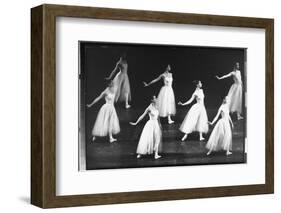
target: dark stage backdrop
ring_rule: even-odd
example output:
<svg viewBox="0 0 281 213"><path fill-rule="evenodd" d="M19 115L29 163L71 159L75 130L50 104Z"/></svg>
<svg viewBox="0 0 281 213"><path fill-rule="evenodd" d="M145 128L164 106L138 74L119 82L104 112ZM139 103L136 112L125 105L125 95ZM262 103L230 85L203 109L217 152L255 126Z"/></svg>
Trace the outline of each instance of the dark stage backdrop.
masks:
<svg viewBox="0 0 281 213"><path fill-rule="evenodd" d="M244 93L246 88L245 81L245 73L246 49L240 48L209 47L191 46L154 45L148 44L107 43L95 42L89 42L79 41L80 55L80 104L82 116L85 120L85 140L91 139L91 130L94 124L95 118L97 113L104 101L101 101L90 109L86 109L86 104L91 102L95 98L106 88L106 83L105 78L111 73L120 57L125 54L128 64L128 74L131 86L132 101L131 102L132 109L139 109L143 110L149 105L152 95L157 95L163 85L162 80L146 88L143 85L143 81L149 82L164 72L169 63L173 74L173 85L176 101L187 101L191 96L195 89L194 80L201 80L203 84L203 88L205 95L205 105L207 110L210 109L217 110L221 104L223 97L227 95L229 89L233 82L232 78L225 79L220 81L215 78L215 75L223 75L232 71L236 61L240 63L240 68L244 85ZM116 108L124 108L124 103L116 105Z"/></svg>

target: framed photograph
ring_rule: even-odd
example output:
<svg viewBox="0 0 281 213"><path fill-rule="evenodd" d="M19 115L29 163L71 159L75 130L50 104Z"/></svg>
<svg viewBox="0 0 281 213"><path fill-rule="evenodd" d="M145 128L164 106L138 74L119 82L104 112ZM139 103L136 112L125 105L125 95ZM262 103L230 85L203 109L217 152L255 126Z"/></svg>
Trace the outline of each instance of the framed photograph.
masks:
<svg viewBox="0 0 281 213"><path fill-rule="evenodd" d="M57 5L42 5L31 9L31 87L32 105L31 178L31 203L42 208L139 202L273 193L274 188L274 19L191 14Z"/></svg>

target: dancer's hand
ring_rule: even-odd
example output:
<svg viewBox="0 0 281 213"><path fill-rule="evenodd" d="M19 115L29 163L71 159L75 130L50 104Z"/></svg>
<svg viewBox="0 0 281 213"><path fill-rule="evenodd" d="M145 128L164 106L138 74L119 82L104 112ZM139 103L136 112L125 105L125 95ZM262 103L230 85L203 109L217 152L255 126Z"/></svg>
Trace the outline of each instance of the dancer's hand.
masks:
<svg viewBox="0 0 281 213"><path fill-rule="evenodd" d="M220 80L220 77L216 75L215 77L219 80Z"/></svg>
<svg viewBox="0 0 281 213"><path fill-rule="evenodd" d="M87 104L87 106L89 109L92 105L91 104Z"/></svg>
<svg viewBox="0 0 281 213"><path fill-rule="evenodd" d="M208 122L209 125L213 125L213 123L209 121Z"/></svg>
<svg viewBox="0 0 281 213"><path fill-rule="evenodd" d="M150 85L145 82L143 82L145 88L146 87Z"/></svg>
<svg viewBox="0 0 281 213"><path fill-rule="evenodd" d="M132 125L134 126L138 124L135 122L129 122L131 126Z"/></svg>
<svg viewBox="0 0 281 213"><path fill-rule="evenodd" d="M179 103L178 101L178 105L184 106L182 105L184 104L180 101Z"/></svg>
<svg viewBox="0 0 281 213"><path fill-rule="evenodd" d="M105 77L105 80L110 80L110 77Z"/></svg>

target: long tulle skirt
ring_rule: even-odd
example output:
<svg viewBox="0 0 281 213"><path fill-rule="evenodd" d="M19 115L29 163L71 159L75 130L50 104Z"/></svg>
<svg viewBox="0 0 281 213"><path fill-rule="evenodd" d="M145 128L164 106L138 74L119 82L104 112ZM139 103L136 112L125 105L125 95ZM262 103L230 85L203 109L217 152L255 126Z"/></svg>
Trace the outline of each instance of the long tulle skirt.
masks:
<svg viewBox="0 0 281 213"><path fill-rule="evenodd" d="M159 153L161 151L161 147L162 133L161 128L158 122L158 120L148 120L143 129L138 145L136 153L142 155L151 154L156 150L158 149Z"/></svg>
<svg viewBox="0 0 281 213"><path fill-rule="evenodd" d="M176 109L174 92L171 86L163 86L160 91L158 95L157 102L157 107L159 112L159 116L162 117L166 117L170 115L175 115L176 113Z"/></svg>
<svg viewBox="0 0 281 213"><path fill-rule="evenodd" d="M122 72L120 71L115 77L113 81L114 84L116 88L115 101L124 101L126 100L126 96L128 96L128 101L132 100L131 99L131 95L130 84L127 72Z"/></svg>
<svg viewBox="0 0 281 213"><path fill-rule="evenodd" d="M92 131L92 135L95 136L99 136L101 137L109 135L109 133L114 134L116 134L120 132L120 128L119 121L116 111L113 104L107 104L107 103L103 105L99 111Z"/></svg>
<svg viewBox="0 0 281 213"><path fill-rule="evenodd" d="M214 128L206 145L206 148L212 151L217 151L221 150L230 151L232 150L232 132L230 124L228 120L223 118L217 122L217 123Z"/></svg>
<svg viewBox="0 0 281 213"><path fill-rule="evenodd" d="M208 132L208 119L206 111L204 104L198 103L197 103L193 105L187 114L185 118L180 127L180 131L184 132L182 133L188 134L195 131L206 133Z"/></svg>
<svg viewBox="0 0 281 213"><path fill-rule="evenodd" d="M229 101L229 111L232 112L237 112L241 114L242 112L242 84L233 84L230 89L228 93Z"/></svg>

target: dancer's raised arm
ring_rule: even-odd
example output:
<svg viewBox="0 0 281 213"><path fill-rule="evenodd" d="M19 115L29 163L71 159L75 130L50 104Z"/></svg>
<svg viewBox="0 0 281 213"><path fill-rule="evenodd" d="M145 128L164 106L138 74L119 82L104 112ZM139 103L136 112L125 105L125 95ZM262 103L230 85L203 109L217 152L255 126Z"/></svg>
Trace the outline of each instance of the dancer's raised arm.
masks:
<svg viewBox="0 0 281 213"><path fill-rule="evenodd" d="M181 101L177 104L183 106L190 104L191 102L192 104L193 99L194 100L196 96L194 93L189 100L187 102L183 103Z"/></svg>
<svg viewBox="0 0 281 213"><path fill-rule="evenodd" d="M105 78L106 80L110 80L115 74L117 71L122 60L122 57L120 57L120 58L116 64L115 68L113 70L110 75L110 76Z"/></svg>
<svg viewBox="0 0 281 213"><path fill-rule="evenodd" d="M231 72L227 74L220 77L218 76L214 76L219 80L220 80L231 77L233 73L234 72Z"/></svg>
<svg viewBox="0 0 281 213"><path fill-rule="evenodd" d="M96 103L101 99L104 97L105 93L105 91L102 92L102 93L89 104L87 104L87 107L91 107L92 106Z"/></svg>
<svg viewBox="0 0 281 213"><path fill-rule="evenodd" d="M221 107L220 107L215 117L212 122L209 122L210 125L213 125L217 120L218 119L221 112Z"/></svg>
<svg viewBox="0 0 281 213"><path fill-rule="evenodd" d="M130 122L131 125L137 125L146 115L149 111L149 106L144 112L137 120L136 122Z"/></svg>
<svg viewBox="0 0 281 213"><path fill-rule="evenodd" d="M144 82L143 83L145 87L149 86L154 83L155 83L160 80L161 80L161 79L163 76L163 74L160 75L155 79L148 83Z"/></svg>

